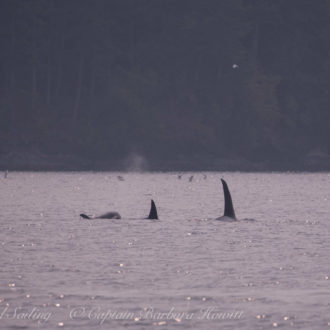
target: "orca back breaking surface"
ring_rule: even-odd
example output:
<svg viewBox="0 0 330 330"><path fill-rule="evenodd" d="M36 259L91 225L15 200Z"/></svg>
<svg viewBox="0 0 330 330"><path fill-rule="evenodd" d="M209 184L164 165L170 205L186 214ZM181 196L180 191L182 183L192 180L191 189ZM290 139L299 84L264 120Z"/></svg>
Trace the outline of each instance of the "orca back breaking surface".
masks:
<svg viewBox="0 0 330 330"><path fill-rule="evenodd" d="M95 217L89 217L88 215L84 214L80 214L80 218L81 217L84 219L121 219L121 217L119 213L114 211L112 212L108 212L102 215Z"/></svg>
<svg viewBox="0 0 330 330"><path fill-rule="evenodd" d="M151 200L151 207L149 215L147 219L154 219L158 220L158 215L157 211L156 206L153 200Z"/></svg>
<svg viewBox="0 0 330 330"><path fill-rule="evenodd" d="M114 212L114 211L112 212L108 212L104 214L97 217L97 218L102 219L121 219L121 217L119 213L118 212Z"/></svg>
<svg viewBox="0 0 330 330"><path fill-rule="evenodd" d="M227 184L225 180L221 179L223 187L224 197L224 215L221 217L217 219L219 220L230 221L237 220L236 217L234 209L230 192Z"/></svg>

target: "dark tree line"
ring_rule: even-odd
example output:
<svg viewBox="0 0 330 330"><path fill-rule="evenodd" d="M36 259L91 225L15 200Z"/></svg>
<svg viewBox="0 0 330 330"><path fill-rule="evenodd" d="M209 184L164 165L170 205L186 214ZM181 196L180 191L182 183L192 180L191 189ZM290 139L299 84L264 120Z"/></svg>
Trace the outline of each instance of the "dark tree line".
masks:
<svg viewBox="0 0 330 330"><path fill-rule="evenodd" d="M1 141L0 154L22 150L36 150L48 154L71 154L98 159L119 159L131 152L138 152L150 160L240 157L252 160L296 159L316 148L330 152L329 80L330 74L330 1L326 0L121 0L0 0L0 137Z"/></svg>

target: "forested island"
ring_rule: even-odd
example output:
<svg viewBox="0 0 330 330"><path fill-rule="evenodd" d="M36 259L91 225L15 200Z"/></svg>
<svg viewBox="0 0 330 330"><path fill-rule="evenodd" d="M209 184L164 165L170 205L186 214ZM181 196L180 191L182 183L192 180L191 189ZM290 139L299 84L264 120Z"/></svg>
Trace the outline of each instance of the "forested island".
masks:
<svg viewBox="0 0 330 330"><path fill-rule="evenodd" d="M0 168L4 170L118 170L140 169L157 170L330 170L330 2L325 0L90 0L0 0Z"/></svg>

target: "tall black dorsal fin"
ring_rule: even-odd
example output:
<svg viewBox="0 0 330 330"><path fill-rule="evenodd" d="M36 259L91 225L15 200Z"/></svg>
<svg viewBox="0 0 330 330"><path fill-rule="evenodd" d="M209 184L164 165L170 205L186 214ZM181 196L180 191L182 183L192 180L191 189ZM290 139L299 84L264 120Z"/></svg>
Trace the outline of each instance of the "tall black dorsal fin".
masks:
<svg viewBox="0 0 330 330"><path fill-rule="evenodd" d="M223 186L224 195L225 203L224 203L225 205L224 216L236 219L231 196L228 186L225 180L221 179Z"/></svg>
<svg viewBox="0 0 330 330"><path fill-rule="evenodd" d="M157 209L156 208L155 204L153 200L151 200L151 207L150 212L148 218L149 219L158 219Z"/></svg>

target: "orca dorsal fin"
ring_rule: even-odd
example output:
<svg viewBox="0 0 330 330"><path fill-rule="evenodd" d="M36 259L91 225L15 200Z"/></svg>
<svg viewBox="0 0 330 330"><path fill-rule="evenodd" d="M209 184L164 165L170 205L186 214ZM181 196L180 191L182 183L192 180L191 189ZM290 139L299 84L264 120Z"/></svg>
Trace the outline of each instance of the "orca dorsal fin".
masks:
<svg viewBox="0 0 330 330"><path fill-rule="evenodd" d="M156 206L153 200L151 200L151 207L150 212L148 218L149 219L158 219L158 216Z"/></svg>
<svg viewBox="0 0 330 330"><path fill-rule="evenodd" d="M225 180L221 179L223 187L224 197L224 206L225 204L224 216L236 219L235 213L234 209L230 192L227 184Z"/></svg>

